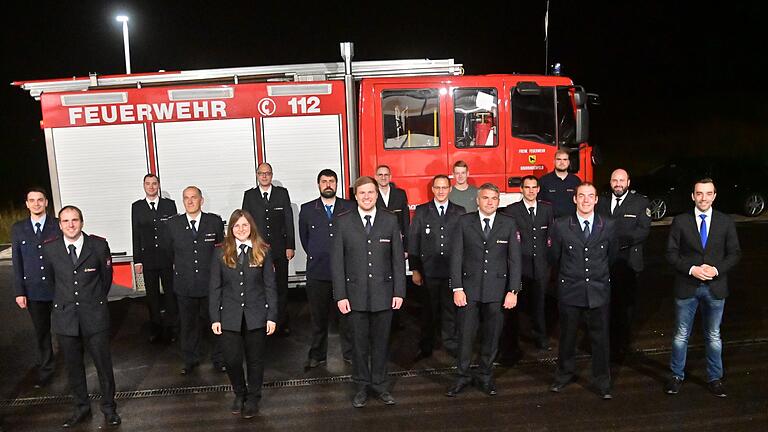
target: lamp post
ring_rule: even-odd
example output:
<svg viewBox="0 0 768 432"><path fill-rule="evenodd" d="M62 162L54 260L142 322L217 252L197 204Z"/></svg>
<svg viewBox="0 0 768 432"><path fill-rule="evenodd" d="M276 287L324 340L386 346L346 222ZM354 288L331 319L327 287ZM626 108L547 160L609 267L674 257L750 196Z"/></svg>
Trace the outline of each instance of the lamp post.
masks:
<svg viewBox="0 0 768 432"><path fill-rule="evenodd" d="M129 17L124 15L120 15L116 17L117 21L122 23L123 36L124 48L125 60L126 74L131 74L130 58L129 41L128 25Z"/></svg>

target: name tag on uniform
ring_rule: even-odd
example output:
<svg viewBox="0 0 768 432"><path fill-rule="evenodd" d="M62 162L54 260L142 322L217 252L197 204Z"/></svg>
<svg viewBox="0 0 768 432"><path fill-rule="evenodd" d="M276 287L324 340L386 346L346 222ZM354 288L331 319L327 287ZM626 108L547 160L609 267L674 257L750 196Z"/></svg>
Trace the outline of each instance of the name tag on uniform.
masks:
<svg viewBox="0 0 768 432"><path fill-rule="evenodd" d="M402 210L400 209L394 209L396 210L391 210L396 213L398 212L402 212Z"/></svg>
<svg viewBox="0 0 768 432"><path fill-rule="evenodd" d="M274 210L282 210L285 208L281 207L275 207Z"/></svg>
<svg viewBox="0 0 768 432"><path fill-rule="evenodd" d="M207 238L203 240L206 242L215 242L216 239L214 238Z"/></svg>
<svg viewBox="0 0 768 432"><path fill-rule="evenodd" d="M629 214L625 214L624 217L627 218L636 218L637 216L638 215Z"/></svg>
<svg viewBox="0 0 768 432"><path fill-rule="evenodd" d="M497 240L496 243L499 244L507 244L510 243L506 240Z"/></svg>
<svg viewBox="0 0 768 432"><path fill-rule="evenodd" d="M555 190L551 189L547 191L550 193L554 193L557 191Z"/></svg>
<svg viewBox="0 0 768 432"><path fill-rule="evenodd" d="M389 243L392 241L389 239L382 238L378 241L380 241L380 243Z"/></svg>
<svg viewBox="0 0 768 432"><path fill-rule="evenodd" d="M540 230L541 228L543 230L544 229L548 229L548 226L544 225L546 226L541 226Z"/></svg>
<svg viewBox="0 0 768 432"><path fill-rule="evenodd" d="M85 267L84 272L94 272L98 269L94 268L86 268Z"/></svg>
<svg viewBox="0 0 768 432"><path fill-rule="evenodd" d="M259 264L250 264L249 262L249 267L253 268L256 267L261 267L261 265Z"/></svg>
<svg viewBox="0 0 768 432"><path fill-rule="evenodd" d="M207 233L206 232L205 237L213 237L217 234L215 233Z"/></svg>
<svg viewBox="0 0 768 432"><path fill-rule="evenodd" d="M568 192L573 192L574 190L573 188L569 188L565 190Z"/></svg>

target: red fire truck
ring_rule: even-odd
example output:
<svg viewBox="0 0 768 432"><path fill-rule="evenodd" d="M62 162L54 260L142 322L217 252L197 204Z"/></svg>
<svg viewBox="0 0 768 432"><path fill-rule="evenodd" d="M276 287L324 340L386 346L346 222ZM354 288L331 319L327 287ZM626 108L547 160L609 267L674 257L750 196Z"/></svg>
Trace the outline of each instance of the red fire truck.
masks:
<svg viewBox="0 0 768 432"><path fill-rule="evenodd" d="M429 199L429 179L439 173L450 174L453 163L461 159L469 164L472 184L491 182L501 187L503 205L520 199L520 178L528 174L541 175L551 170L556 148L567 148L582 179L592 179L591 149L587 144L588 125L587 94L566 77L526 75L464 76L462 65L450 60L417 60L352 62L353 44L341 43L343 62L168 72L13 82L42 103L42 128L45 135L54 206L78 205L86 216L85 231L108 238L114 255L116 285L132 289L136 283L131 264L132 250L129 211L131 202L143 196L142 177L149 171L161 177L162 195L180 201L183 187L199 185L205 197L204 210L227 216L242 203L243 191L256 185L255 169L260 162L269 161L275 173L275 183L289 188L296 219L300 204L317 197L316 174L323 168L333 168L340 176L339 192L348 197L348 188L358 175L373 175L378 164L390 165L395 183L406 190L411 206ZM291 282L301 283L306 257L298 244L297 256L291 263Z"/></svg>

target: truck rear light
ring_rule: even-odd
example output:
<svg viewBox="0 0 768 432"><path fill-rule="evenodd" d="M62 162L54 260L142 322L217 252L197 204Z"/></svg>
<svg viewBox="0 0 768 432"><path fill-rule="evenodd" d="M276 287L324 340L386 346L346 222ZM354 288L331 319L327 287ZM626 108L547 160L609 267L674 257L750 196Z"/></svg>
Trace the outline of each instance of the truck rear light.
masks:
<svg viewBox="0 0 768 432"><path fill-rule="evenodd" d="M126 92L112 92L110 93L92 93L61 95L61 106L75 106L90 105L126 103L128 98Z"/></svg>
<svg viewBox="0 0 768 432"><path fill-rule="evenodd" d="M287 96L310 95L328 95L332 93L332 85L327 83L323 84L311 84L289 85L281 85L267 86L268 96Z"/></svg>
<svg viewBox="0 0 768 432"><path fill-rule="evenodd" d="M233 98L234 93L234 89L230 87L225 87L223 88L209 88L187 89L183 89L169 90L168 93L169 100L174 101L199 100L212 99L224 99Z"/></svg>

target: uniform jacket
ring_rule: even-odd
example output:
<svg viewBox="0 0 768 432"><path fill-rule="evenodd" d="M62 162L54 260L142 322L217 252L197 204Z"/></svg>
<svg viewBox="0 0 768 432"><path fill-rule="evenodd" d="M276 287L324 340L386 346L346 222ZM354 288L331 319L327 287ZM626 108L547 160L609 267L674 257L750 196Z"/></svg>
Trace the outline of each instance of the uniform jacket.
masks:
<svg viewBox="0 0 768 432"><path fill-rule="evenodd" d="M62 236L45 243L42 248L47 273L54 287L53 309L51 316L52 329L54 333L69 336L90 335L109 329L110 321L107 297L112 283L111 253L107 241L101 238L83 233L84 241L76 264L73 264Z"/></svg>
<svg viewBox="0 0 768 432"><path fill-rule="evenodd" d="M615 230L618 247L616 259L627 263L632 270L638 272L642 271L644 266L643 253L643 245L649 234L651 222L648 199L644 196L629 190L612 215L611 210L612 201L615 201L615 197L612 193L602 195L597 204L597 212L604 217L615 220Z"/></svg>
<svg viewBox="0 0 768 432"><path fill-rule="evenodd" d="M164 222L178 213L174 200L163 198L159 198L156 211L152 211L146 199L141 199L134 202L131 209L133 252L133 258L134 264L142 264L145 269L154 270L171 267L172 263L172 254L169 247L168 234Z"/></svg>
<svg viewBox="0 0 768 432"><path fill-rule="evenodd" d="M223 247L217 247L211 265L209 308L211 322L220 322L223 330L240 332L243 318L245 319L248 331L265 327L267 320L277 322L277 294L273 262L270 254L266 253L262 265L252 265L246 259L242 265L238 263L235 268L228 267L223 261Z"/></svg>
<svg viewBox="0 0 768 432"><path fill-rule="evenodd" d="M392 297L405 297L405 261L401 236L396 214L378 208L370 234L366 234L359 212L355 208L338 216L331 248L331 257L334 299L338 301L348 298L352 310L375 312L391 309Z"/></svg>
<svg viewBox="0 0 768 432"><path fill-rule="evenodd" d="M734 267L741 257L741 250L734 222L728 215L713 209L711 220L708 220L709 228L706 247L702 249L699 231L693 210L689 212L676 216L671 225L667 248L667 259L672 265L675 270L674 292L676 298L689 298L694 295L698 287L702 282L689 274L691 267L706 264L713 266L717 269L719 275L707 283L713 295L719 299L726 298L729 294L727 273Z"/></svg>
<svg viewBox="0 0 768 432"><path fill-rule="evenodd" d="M42 229L42 233L39 239L35 234L30 218L26 218L15 223L11 229L12 253L12 260L14 275L14 286L15 296L26 296L29 300L38 301L53 301L53 286L45 274L43 261L42 244L46 239L50 239L61 235L58 219L49 214Z"/></svg>
<svg viewBox="0 0 768 432"><path fill-rule="evenodd" d="M408 238L407 240L410 222L410 212L406 192L402 189L396 187L394 183L390 183L390 193L388 203L386 206L381 195L377 187L378 198L377 199L377 208L382 208L388 210L397 216L399 228L403 236L403 241L404 249L407 250L408 244Z"/></svg>
<svg viewBox="0 0 768 432"><path fill-rule="evenodd" d="M414 218L410 224L408 237L409 245L409 263L411 269L419 271L424 277L435 278L450 278L450 267L451 239L455 233L459 217L466 213L465 208L449 201L444 211L445 215L441 218L434 201L431 200L416 207Z"/></svg>
<svg viewBox="0 0 768 432"><path fill-rule="evenodd" d="M270 246L273 252L284 256L285 249L295 249L295 235L292 209L289 194L286 188L272 185L272 190L269 197L269 201L265 203L262 192L258 186L244 192L242 208L251 214L261 235Z"/></svg>
<svg viewBox="0 0 768 432"><path fill-rule="evenodd" d="M333 216L331 220L328 219L322 199L318 198L303 204L299 214L299 235L302 246L307 253L306 274L308 279L327 281L332 281L330 256L333 227L337 216L341 213L354 210L357 206L350 201L337 197L333 209Z"/></svg>
<svg viewBox="0 0 768 432"><path fill-rule="evenodd" d="M608 302L610 297L610 265L615 256L616 248L614 233L614 221L595 214L589 238L584 239L583 230L575 214L561 217L554 222L554 228L550 234L550 256L552 264L558 266L558 301L571 306L597 308Z"/></svg>
<svg viewBox="0 0 768 432"><path fill-rule="evenodd" d="M539 182L541 189L538 198L551 203L554 213L554 217L556 218L574 213L576 208L573 198L576 188L581 182L580 178L569 172L565 179L561 180L553 171L541 177Z"/></svg>
<svg viewBox="0 0 768 432"><path fill-rule="evenodd" d="M463 288L468 300L481 303L502 302L506 293L521 290L521 262L520 239L514 219L502 213L497 212L487 240L483 236L483 226L478 212L463 214L459 219L455 235L453 236L450 271L452 288Z"/></svg>
<svg viewBox="0 0 768 432"><path fill-rule="evenodd" d="M535 218L531 218L524 200L506 207L501 212L515 219L521 238L522 276L545 282L549 276L549 265L547 255L547 242L549 235L549 231L554 221L552 205L547 202L539 200L536 206Z"/></svg>
<svg viewBox="0 0 768 432"><path fill-rule="evenodd" d="M222 219L216 214L202 212L197 232L197 237L193 236L185 213L172 217L166 222L173 256L174 274L174 291L179 295L191 297L205 297L209 294L210 274L210 268L215 246L223 241L224 227Z"/></svg>

